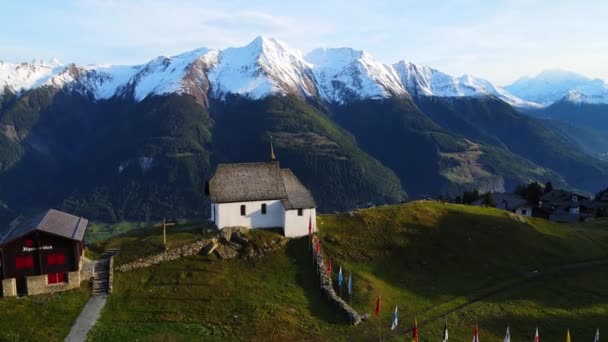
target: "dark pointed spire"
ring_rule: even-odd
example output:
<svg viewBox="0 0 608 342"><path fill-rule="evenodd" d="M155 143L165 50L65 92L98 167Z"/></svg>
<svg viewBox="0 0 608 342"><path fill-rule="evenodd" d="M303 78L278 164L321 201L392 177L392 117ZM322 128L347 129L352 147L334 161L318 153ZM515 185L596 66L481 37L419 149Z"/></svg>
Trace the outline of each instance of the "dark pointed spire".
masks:
<svg viewBox="0 0 608 342"><path fill-rule="evenodd" d="M274 151L273 145L272 136L270 136L270 160L272 161L276 161L276 157Z"/></svg>

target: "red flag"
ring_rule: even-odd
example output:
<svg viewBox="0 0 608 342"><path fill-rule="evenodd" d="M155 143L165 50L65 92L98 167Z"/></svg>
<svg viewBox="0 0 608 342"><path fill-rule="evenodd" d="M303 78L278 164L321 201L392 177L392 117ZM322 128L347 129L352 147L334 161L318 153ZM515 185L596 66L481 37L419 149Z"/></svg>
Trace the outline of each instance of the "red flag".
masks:
<svg viewBox="0 0 608 342"><path fill-rule="evenodd" d="M332 259L328 258L328 265L327 272L329 276L330 278L332 274L332 269L331 260Z"/></svg>
<svg viewBox="0 0 608 342"><path fill-rule="evenodd" d="M380 312L381 306L381 301L380 296L378 296L376 302L375 315L378 316Z"/></svg>
<svg viewBox="0 0 608 342"><path fill-rule="evenodd" d="M536 328L535 336L534 341L535 342L540 342L539 331L538 333L538 328Z"/></svg>
<svg viewBox="0 0 608 342"><path fill-rule="evenodd" d="M317 254L319 253L320 249L320 244L318 239L317 238L315 245L315 250Z"/></svg>
<svg viewBox="0 0 608 342"><path fill-rule="evenodd" d="M476 323L474 330L474 334L472 342L479 342L479 333L478 324Z"/></svg>
<svg viewBox="0 0 608 342"><path fill-rule="evenodd" d="M311 236L313 231L312 218L310 215L309 220L309 235Z"/></svg>
<svg viewBox="0 0 608 342"><path fill-rule="evenodd" d="M413 330L413 342L418 342L419 340L419 335L417 323L417 321L415 318L415 322Z"/></svg>

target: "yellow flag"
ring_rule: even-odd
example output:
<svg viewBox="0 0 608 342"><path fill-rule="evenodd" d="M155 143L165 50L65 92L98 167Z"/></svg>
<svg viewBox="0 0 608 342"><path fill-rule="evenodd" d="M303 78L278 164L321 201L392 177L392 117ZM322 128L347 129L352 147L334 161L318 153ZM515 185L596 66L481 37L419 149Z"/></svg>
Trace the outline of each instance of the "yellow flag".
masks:
<svg viewBox="0 0 608 342"><path fill-rule="evenodd" d="M569 329L567 329L567 331L566 342L571 342L571 339Z"/></svg>

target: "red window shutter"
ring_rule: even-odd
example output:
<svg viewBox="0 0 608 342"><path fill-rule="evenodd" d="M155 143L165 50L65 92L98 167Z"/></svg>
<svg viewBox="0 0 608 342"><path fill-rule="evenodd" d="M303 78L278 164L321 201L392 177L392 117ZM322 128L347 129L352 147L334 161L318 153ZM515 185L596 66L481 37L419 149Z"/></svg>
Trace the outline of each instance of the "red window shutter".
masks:
<svg viewBox="0 0 608 342"><path fill-rule="evenodd" d="M33 240L31 239L28 239L24 240L24 247L29 247L29 248L33 247Z"/></svg>
<svg viewBox="0 0 608 342"><path fill-rule="evenodd" d="M25 257L25 267L28 268L33 268L33 256L31 255Z"/></svg>
<svg viewBox="0 0 608 342"><path fill-rule="evenodd" d="M66 274L64 273L58 273L57 276L57 282L60 283L66 282Z"/></svg>
<svg viewBox="0 0 608 342"><path fill-rule="evenodd" d="M47 254L47 265L53 265L57 264L57 259L55 254L49 253L51 254Z"/></svg>
<svg viewBox="0 0 608 342"><path fill-rule="evenodd" d="M65 255L63 253L60 253L56 254L56 264L60 265L64 265L65 263Z"/></svg>
<svg viewBox="0 0 608 342"><path fill-rule="evenodd" d="M15 267L18 269L24 268L24 261L23 257L17 256L15 259Z"/></svg>

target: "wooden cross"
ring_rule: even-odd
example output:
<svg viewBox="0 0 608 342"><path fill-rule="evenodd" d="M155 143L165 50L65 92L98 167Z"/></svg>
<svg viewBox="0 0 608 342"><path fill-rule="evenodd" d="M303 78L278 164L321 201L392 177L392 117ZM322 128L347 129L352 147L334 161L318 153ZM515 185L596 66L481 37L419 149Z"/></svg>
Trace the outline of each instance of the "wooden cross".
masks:
<svg viewBox="0 0 608 342"><path fill-rule="evenodd" d="M163 241L164 249L167 250L166 231L166 227L169 226L175 226L177 222L175 220L171 221L167 221L165 220L167 219L163 218Z"/></svg>

